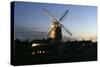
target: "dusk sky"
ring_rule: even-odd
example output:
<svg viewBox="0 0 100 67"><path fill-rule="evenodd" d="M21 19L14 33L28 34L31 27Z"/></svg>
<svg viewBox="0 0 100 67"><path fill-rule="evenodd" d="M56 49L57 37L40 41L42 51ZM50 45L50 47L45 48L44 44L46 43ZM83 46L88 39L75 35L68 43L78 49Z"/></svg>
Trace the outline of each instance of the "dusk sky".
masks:
<svg viewBox="0 0 100 67"><path fill-rule="evenodd" d="M63 13L67 10L69 10L68 14L65 16L61 23L66 27L68 27L72 33L73 35L74 36L70 36L67 32L63 30L63 36L79 39L80 40L84 38L84 39L89 40L89 39L96 40L97 36L97 7L95 6L90 6L74 5L70 5L72 4L68 5L54 4L41 3L37 3L31 2L33 3L27 2L15 2L15 15L14 13L15 17L14 19L15 27L15 38L24 39L30 39L41 38L46 37L46 34L50 31L51 27L50 27L52 23L51 23L53 19L48 15L44 12L42 8L44 8L48 10L51 14L59 20Z"/></svg>

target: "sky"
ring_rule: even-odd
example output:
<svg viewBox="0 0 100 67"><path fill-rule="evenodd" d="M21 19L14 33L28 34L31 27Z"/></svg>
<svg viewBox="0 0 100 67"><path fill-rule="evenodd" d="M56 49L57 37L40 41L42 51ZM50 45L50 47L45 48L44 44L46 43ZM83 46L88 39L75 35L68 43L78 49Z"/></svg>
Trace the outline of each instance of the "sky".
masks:
<svg viewBox="0 0 100 67"><path fill-rule="evenodd" d="M86 6L80 5L62 4L64 5L60 4L56 4L42 3L26 2L15 2L15 6L14 11L15 9L14 18L15 34L15 38L24 39L36 39L45 38L48 32L50 31L53 18L48 15L48 14L44 12L42 8L44 8L48 10L53 16L57 18L58 21L62 15L63 15L66 10L69 10L68 14L66 15L60 23L64 25L65 27L70 28L68 29L72 32L73 36L70 36L64 29L63 32L63 36L65 37L74 38L80 40L84 39L87 40L91 39L95 41L97 38L97 7L95 6Z"/></svg>

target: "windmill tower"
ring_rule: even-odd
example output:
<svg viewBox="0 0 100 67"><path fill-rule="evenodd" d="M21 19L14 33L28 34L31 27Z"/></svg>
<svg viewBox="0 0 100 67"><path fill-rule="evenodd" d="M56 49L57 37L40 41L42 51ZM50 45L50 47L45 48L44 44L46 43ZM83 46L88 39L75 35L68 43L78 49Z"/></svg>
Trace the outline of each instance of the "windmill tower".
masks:
<svg viewBox="0 0 100 67"><path fill-rule="evenodd" d="M62 39L62 28L66 31L67 31L68 34L72 36L72 34L69 29L66 29L63 24L60 23L65 16L68 12L68 10L63 14L59 20L58 20L49 12L45 9L43 7L43 9L49 16L53 18L51 29L47 35L48 36L50 36L50 38L57 41L61 41Z"/></svg>

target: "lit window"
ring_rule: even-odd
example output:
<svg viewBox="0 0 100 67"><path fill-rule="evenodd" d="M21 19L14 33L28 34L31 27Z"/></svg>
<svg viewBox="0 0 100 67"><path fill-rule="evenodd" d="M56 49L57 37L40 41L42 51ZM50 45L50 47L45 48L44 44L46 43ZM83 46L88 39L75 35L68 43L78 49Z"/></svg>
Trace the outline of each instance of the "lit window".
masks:
<svg viewBox="0 0 100 67"><path fill-rule="evenodd" d="M42 51L42 53L45 53L45 51Z"/></svg>
<svg viewBox="0 0 100 67"><path fill-rule="evenodd" d="M41 53L41 51L38 52Z"/></svg>
<svg viewBox="0 0 100 67"><path fill-rule="evenodd" d="M85 46L85 44L82 45Z"/></svg>
<svg viewBox="0 0 100 67"><path fill-rule="evenodd" d="M35 52L32 52L33 55L35 55Z"/></svg>

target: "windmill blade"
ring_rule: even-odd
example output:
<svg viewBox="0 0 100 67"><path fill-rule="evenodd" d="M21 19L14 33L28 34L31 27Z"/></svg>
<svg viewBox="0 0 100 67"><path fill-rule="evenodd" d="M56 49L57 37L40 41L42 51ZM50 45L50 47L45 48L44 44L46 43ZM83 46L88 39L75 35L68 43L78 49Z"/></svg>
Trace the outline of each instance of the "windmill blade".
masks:
<svg viewBox="0 0 100 67"><path fill-rule="evenodd" d="M49 12L44 8L42 8L43 10L55 20L57 19Z"/></svg>
<svg viewBox="0 0 100 67"><path fill-rule="evenodd" d="M60 22L65 16L68 12L68 9L61 17L59 21Z"/></svg>
<svg viewBox="0 0 100 67"><path fill-rule="evenodd" d="M47 35L48 36L55 27L56 26L54 26Z"/></svg>
<svg viewBox="0 0 100 67"><path fill-rule="evenodd" d="M72 32L71 34L70 30L68 30L62 25L61 24L62 28L66 29L64 30L67 31L72 37Z"/></svg>

